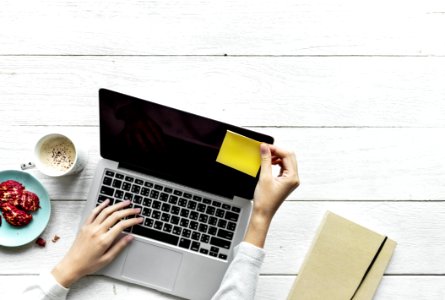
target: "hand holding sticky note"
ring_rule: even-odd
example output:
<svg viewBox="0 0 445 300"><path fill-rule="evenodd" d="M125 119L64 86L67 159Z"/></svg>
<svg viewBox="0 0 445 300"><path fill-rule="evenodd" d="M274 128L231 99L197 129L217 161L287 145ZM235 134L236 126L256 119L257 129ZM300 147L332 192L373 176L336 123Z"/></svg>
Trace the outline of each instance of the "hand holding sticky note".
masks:
<svg viewBox="0 0 445 300"><path fill-rule="evenodd" d="M216 161L227 166L247 174L253 177L256 177L261 164L260 145L261 143L257 141L228 130L226 134L218 155Z"/></svg>

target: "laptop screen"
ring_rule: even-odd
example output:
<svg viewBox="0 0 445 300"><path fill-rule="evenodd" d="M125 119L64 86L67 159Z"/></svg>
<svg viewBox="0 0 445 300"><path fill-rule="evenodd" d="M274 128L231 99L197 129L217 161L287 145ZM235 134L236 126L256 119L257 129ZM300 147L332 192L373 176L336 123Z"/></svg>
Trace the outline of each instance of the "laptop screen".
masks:
<svg viewBox="0 0 445 300"><path fill-rule="evenodd" d="M273 144L273 138L269 136L193 114L119 93L100 88L99 93L100 123L100 152L102 157L119 162L121 167L128 168L154 176L225 197L232 198L236 195L244 198L251 199L258 179L236 170L219 163L216 160L227 130L235 132L261 142Z"/></svg>

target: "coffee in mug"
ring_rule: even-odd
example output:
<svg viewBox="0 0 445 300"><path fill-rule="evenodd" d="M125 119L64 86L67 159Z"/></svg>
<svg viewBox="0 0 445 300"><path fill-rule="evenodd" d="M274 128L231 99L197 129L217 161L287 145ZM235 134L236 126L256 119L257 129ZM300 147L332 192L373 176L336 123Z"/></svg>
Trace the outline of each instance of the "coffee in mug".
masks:
<svg viewBox="0 0 445 300"><path fill-rule="evenodd" d="M49 176L57 177L76 173L82 170L86 164L87 158L86 152L73 142L74 141L65 135L57 133L53 133L43 136L37 143L34 150L35 162L36 167L43 173Z"/></svg>

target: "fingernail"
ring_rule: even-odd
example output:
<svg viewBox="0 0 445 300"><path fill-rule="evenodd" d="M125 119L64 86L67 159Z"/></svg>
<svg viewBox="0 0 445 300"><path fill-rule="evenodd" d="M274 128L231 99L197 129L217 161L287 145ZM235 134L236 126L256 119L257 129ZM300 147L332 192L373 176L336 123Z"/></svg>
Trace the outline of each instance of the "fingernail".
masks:
<svg viewBox="0 0 445 300"><path fill-rule="evenodd" d="M261 154L264 155L266 155L268 151L267 152L268 148L267 150L267 145L263 143L263 144L260 145Z"/></svg>
<svg viewBox="0 0 445 300"><path fill-rule="evenodd" d="M139 217L138 219L140 224L141 223L142 223L144 219L145 218Z"/></svg>

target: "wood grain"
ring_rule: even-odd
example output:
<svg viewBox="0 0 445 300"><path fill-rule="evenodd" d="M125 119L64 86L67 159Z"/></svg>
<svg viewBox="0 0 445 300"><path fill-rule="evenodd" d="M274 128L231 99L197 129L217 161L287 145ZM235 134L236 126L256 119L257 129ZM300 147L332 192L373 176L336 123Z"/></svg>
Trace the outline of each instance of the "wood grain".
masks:
<svg viewBox="0 0 445 300"><path fill-rule="evenodd" d="M399 243L386 273L398 275L422 274L431 275L442 275L445 261L443 250L445 246L445 208L442 203L426 202L337 202L314 201L306 202L292 201L284 203L273 221L265 247L267 254L261 273L269 275L293 275L297 274L323 216L325 212L329 210L382 234L387 235ZM68 249L75 237L84 205L84 201L52 201L52 208L53 212L48 227L42 235L48 242L46 248L41 248L32 243L17 249L0 248L0 268L3 274L35 274L56 264ZM56 244L50 241L56 233L61 238ZM21 263L16 263L19 258Z"/></svg>
<svg viewBox="0 0 445 300"><path fill-rule="evenodd" d="M445 55L445 45L437 28L445 28L445 19L442 13L445 9L443 2L434 0L422 1L352 1L307 0L303 1L278 0L273 2L252 0L239 2L235 0L217 1L164 1L116 0L104 2L57 0L34 1L26 0L3 0L0 15L0 28L8 29L0 31L0 54L82 55L86 54L109 55L253 55Z"/></svg>
<svg viewBox="0 0 445 300"><path fill-rule="evenodd" d="M14 56L0 58L0 118L5 124L28 125L55 125L96 126L98 122L98 89L104 87L231 123L243 126L330 127L445 127L445 84L445 57L256 57L53 57L33 57Z"/></svg>

